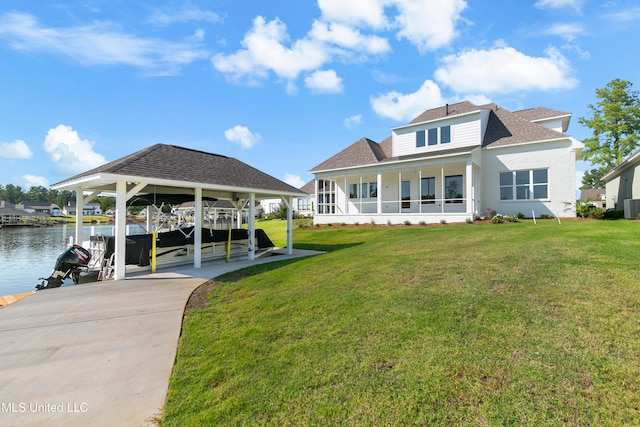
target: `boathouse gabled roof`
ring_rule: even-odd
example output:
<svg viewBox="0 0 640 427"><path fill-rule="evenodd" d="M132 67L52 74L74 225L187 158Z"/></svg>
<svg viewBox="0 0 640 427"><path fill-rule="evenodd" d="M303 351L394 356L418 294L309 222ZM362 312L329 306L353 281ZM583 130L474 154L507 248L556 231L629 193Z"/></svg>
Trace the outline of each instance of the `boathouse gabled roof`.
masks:
<svg viewBox="0 0 640 427"><path fill-rule="evenodd" d="M223 199L232 199L231 193L255 193L256 197L277 196L303 196L304 192L234 158L172 145L157 144L72 177L52 185L52 189L61 190L74 190L81 188L85 191L115 192L116 181L125 181L133 183L147 183L144 187L138 189L137 194L166 193L177 194L189 189L192 194L194 188L203 188L203 195Z"/></svg>

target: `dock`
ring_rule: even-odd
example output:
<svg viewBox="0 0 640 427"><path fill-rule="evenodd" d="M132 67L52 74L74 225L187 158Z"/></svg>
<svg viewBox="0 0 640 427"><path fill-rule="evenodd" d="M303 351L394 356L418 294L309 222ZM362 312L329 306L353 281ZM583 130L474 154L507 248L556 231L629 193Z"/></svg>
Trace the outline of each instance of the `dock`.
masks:
<svg viewBox="0 0 640 427"><path fill-rule="evenodd" d="M16 294L4 296L0 296L0 308L4 307L8 305L19 301L23 299L33 295L36 291L29 291L31 292L27 292Z"/></svg>

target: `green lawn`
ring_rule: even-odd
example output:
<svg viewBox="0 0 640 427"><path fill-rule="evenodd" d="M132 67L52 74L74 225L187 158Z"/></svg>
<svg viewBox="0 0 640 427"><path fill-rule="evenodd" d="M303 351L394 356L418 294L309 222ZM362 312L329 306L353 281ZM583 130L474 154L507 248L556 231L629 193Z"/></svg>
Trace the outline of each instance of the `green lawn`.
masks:
<svg viewBox="0 0 640 427"><path fill-rule="evenodd" d="M298 260L283 260L225 275L214 282L208 308L187 310L162 426L281 425L532 425L639 425L640 413L640 221L563 221L548 220L513 224L304 228L294 230L294 247L328 250L324 255Z"/></svg>

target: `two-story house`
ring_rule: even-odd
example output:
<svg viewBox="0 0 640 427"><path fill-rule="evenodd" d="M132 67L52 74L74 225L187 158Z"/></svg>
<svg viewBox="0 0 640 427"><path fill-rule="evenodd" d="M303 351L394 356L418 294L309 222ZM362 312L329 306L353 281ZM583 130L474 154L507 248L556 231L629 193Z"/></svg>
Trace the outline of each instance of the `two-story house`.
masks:
<svg viewBox="0 0 640 427"><path fill-rule="evenodd" d="M506 215L523 214L528 217L544 214L559 217L575 217L576 183L576 158L584 145L566 133L572 114L546 108L538 108L511 112L495 104L477 106L467 101L427 110L408 124L391 129L391 136L379 143L363 138L312 169L316 183L317 208L314 223L413 223L462 222L484 216L493 211Z"/></svg>

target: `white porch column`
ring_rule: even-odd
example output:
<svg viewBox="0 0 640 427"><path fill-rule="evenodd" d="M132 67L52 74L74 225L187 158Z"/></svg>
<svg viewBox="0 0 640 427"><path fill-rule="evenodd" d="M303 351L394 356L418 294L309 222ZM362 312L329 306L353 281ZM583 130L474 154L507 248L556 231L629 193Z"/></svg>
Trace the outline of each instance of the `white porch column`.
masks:
<svg viewBox="0 0 640 427"><path fill-rule="evenodd" d="M473 186L473 168L472 161L468 160L466 163L466 172L465 170L466 178L466 209L467 213L473 214L474 209L473 208L474 203Z"/></svg>
<svg viewBox="0 0 640 427"><path fill-rule="evenodd" d="M419 201L418 204L419 212L421 215L422 211L422 169L419 169L418 178L418 197Z"/></svg>
<svg viewBox="0 0 640 427"><path fill-rule="evenodd" d="M82 244L83 234L82 232L83 228L83 214L84 200L83 189L80 187L76 187L76 219L75 226L76 224L75 235L75 244L80 245Z"/></svg>
<svg viewBox="0 0 640 427"><path fill-rule="evenodd" d="M344 207L343 212L347 214L349 213L349 203L350 197L347 179L346 175L345 174L344 181L345 204Z"/></svg>
<svg viewBox="0 0 640 427"><path fill-rule="evenodd" d="M446 196L445 191L445 182L444 165L441 165L441 212L444 213L445 207L445 200L444 200Z"/></svg>
<svg viewBox="0 0 640 427"><path fill-rule="evenodd" d="M126 216L127 188L126 181L121 180L116 182L116 203L115 226L115 254L114 277L115 280L121 280L125 279L125 267L126 235Z"/></svg>
<svg viewBox="0 0 640 427"><path fill-rule="evenodd" d="M382 172L378 170L377 175L377 214L381 214L382 212L382 193L383 189L382 184Z"/></svg>
<svg viewBox="0 0 640 427"><path fill-rule="evenodd" d="M248 230L248 260L252 261L255 260L255 193L250 193L249 204Z"/></svg>
<svg viewBox="0 0 640 427"><path fill-rule="evenodd" d="M202 196L202 188L195 188L195 195L194 228L194 268L201 268L202 258L202 229L203 217L202 213L203 209Z"/></svg>

